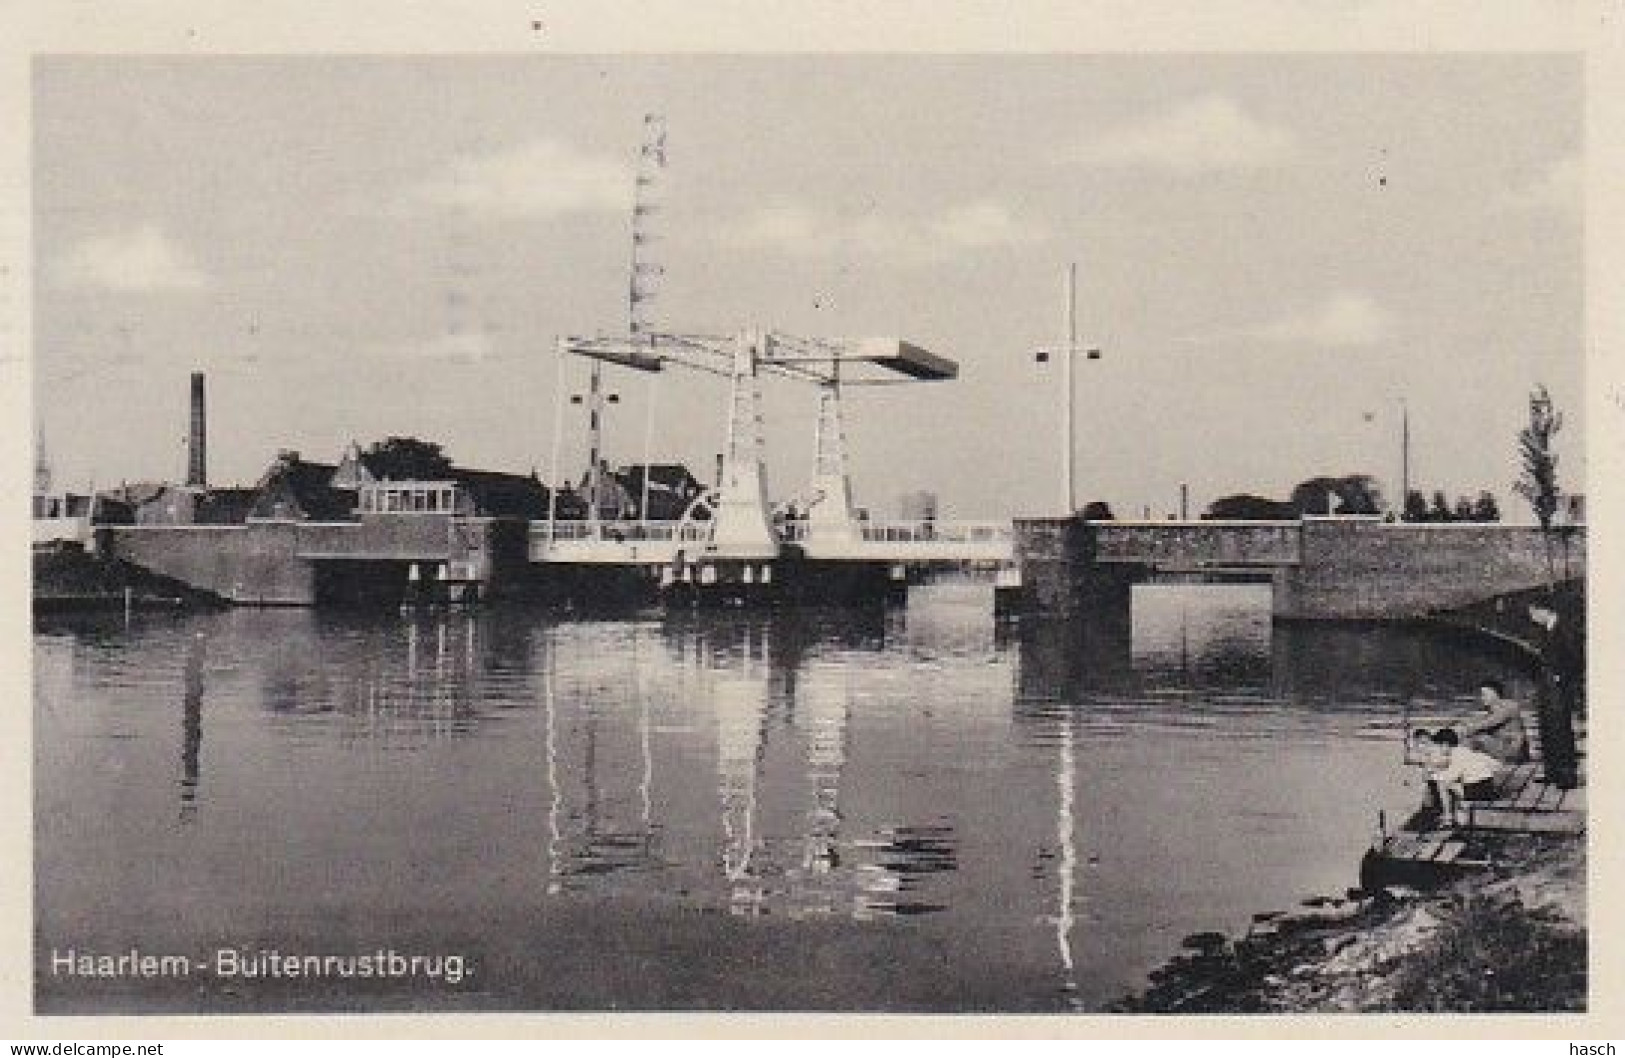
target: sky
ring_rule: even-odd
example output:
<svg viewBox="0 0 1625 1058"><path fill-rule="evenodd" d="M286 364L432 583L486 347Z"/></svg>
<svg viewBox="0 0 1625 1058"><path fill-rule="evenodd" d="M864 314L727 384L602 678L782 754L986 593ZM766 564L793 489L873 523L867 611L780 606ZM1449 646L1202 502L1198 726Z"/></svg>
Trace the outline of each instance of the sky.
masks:
<svg viewBox="0 0 1625 1058"><path fill-rule="evenodd" d="M1064 269L1077 262L1080 339L1103 350L1076 371L1077 495L1130 516L1171 512L1188 482L1193 510L1235 491L1283 497L1306 477L1367 472L1398 493L1401 405L1410 419L1412 486L1456 495L1488 489L1516 514L1517 436L1533 386L1546 385L1566 417L1560 448L1564 489L1583 492L1583 69L1575 56L615 56L605 57L39 57L34 70L35 387L39 427L59 486L182 477L188 372L208 372L210 481L252 483L281 448L332 462L346 445L403 433L439 441L461 465L578 477L585 454L585 416L563 397L585 387L586 362L557 360L556 337L625 329L633 172L645 113L663 114L669 133L653 256L666 271L651 313L661 328L715 334L755 325L816 337L901 336L961 364L956 381L850 392L846 427L858 503L886 516L909 490L936 491L948 517L1052 514L1062 503L1063 398L1058 363L1036 364L1032 350L1064 337ZM614 462L681 460L708 469L724 441L725 384L711 376L613 371L605 448ZM764 384L770 491L778 498L803 490L812 472L815 391L773 379Z"/></svg>

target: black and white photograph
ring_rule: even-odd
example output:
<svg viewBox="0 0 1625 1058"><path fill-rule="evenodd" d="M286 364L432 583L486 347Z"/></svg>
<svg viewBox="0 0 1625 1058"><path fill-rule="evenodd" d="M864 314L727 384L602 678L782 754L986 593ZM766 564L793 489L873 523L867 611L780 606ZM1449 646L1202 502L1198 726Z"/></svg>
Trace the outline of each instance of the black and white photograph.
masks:
<svg viewBox="0 0 1625 1058"><path fill-rule="evenodd" d="M32 1008L37 1016L543 1013L1212 1015L1583 1014L1593 1009L1588 916L1586 65L1559 52L909 53L190 54L34 54L29 67L32 378L31 730Z"/></svg>

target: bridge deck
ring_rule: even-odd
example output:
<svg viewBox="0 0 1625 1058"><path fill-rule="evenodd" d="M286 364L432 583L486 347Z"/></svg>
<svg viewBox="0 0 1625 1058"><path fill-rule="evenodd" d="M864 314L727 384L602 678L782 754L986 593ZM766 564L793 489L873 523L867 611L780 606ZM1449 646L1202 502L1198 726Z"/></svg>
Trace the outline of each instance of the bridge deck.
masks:
<svg viewBox="0 0 1625 1058"><path fill-rule="evenodd" d="M836 561L937 562L1009 562L1013 560L1013 531L1009 522L886 521L857 523L853 532L821 535L810 531L806 522L783 523L780 527L781 543L798 547L807 558ZM675 562L680 551L690 561L715 554L709 550L709 523L700 522L534 522L529 533L531 562L620 565L666 565Z"/></svg>

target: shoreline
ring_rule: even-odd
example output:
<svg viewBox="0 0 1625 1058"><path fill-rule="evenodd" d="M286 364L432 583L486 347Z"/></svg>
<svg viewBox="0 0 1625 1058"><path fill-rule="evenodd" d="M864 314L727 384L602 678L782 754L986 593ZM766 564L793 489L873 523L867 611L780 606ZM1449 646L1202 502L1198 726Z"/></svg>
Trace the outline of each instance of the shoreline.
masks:
<svg viewBox="0 0 1625 1058"><path fill-rule="evenodd" d="M1293 912L1262 912L1241 938L1203 932L1186 938L1186 949L1150 974L1149 985L1109 1006L1116 1013L1244 1014L1422 1012L1585 1012L1587 1003L1586 845L1584 836L1503 834L1494 836L1495 864L1428 891L1393 885L1367 894L1352 890L1342 898L1313 897Z"/></svg>
<svg viewBox="0 0 1625 1058"><path fill-rule="evenodd" d="M1492 832L1480 836L1491 860L1487 868L1468 870L1425 890L1395 885L1368 892L1352 887L1341 897L1310 897L1292 912L1261 912L1240 938L1211 932L1187 936L1184 948L1151 973L1145 988L1122 997L1108 1008L1111 1012L1235 1014L1344 1013L1584 1012L1587 1007L1586 836ZM1507 631L1503 605L1414 623L1419 627L1506 651L1536 665L1540 654L1528 638ZM1572 596L1562 601L1570 614L1584 609Z"/></svg>

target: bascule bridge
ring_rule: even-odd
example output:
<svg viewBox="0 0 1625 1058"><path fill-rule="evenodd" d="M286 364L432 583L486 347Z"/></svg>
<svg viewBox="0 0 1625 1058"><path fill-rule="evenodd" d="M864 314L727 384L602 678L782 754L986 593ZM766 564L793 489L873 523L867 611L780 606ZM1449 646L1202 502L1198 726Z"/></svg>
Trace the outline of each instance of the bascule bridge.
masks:
<svg viewBox="0 0 1625 1058"><path fill-rule="evenodd" d="M859 518L853 496L842 397L848 387L941 382L957 377L957 363L907 341L881 338L853 339L808 338L753 327L726 336L640 331L624 335L564 338L558 352L653 375L671 369L702 371L726 379L729 393L719 478L714 488L698 499L682 519L671 521L563 521L554 514L531 529L531 561L546 564L661 567L666 578L694 577L771 583L776 560L856 565L943 561L1009 561L1010 523L888 522ZM769 499L763 429L761 384L766 375L809 386L817 396L813 465L806 489L776 509Z"/></svg>

